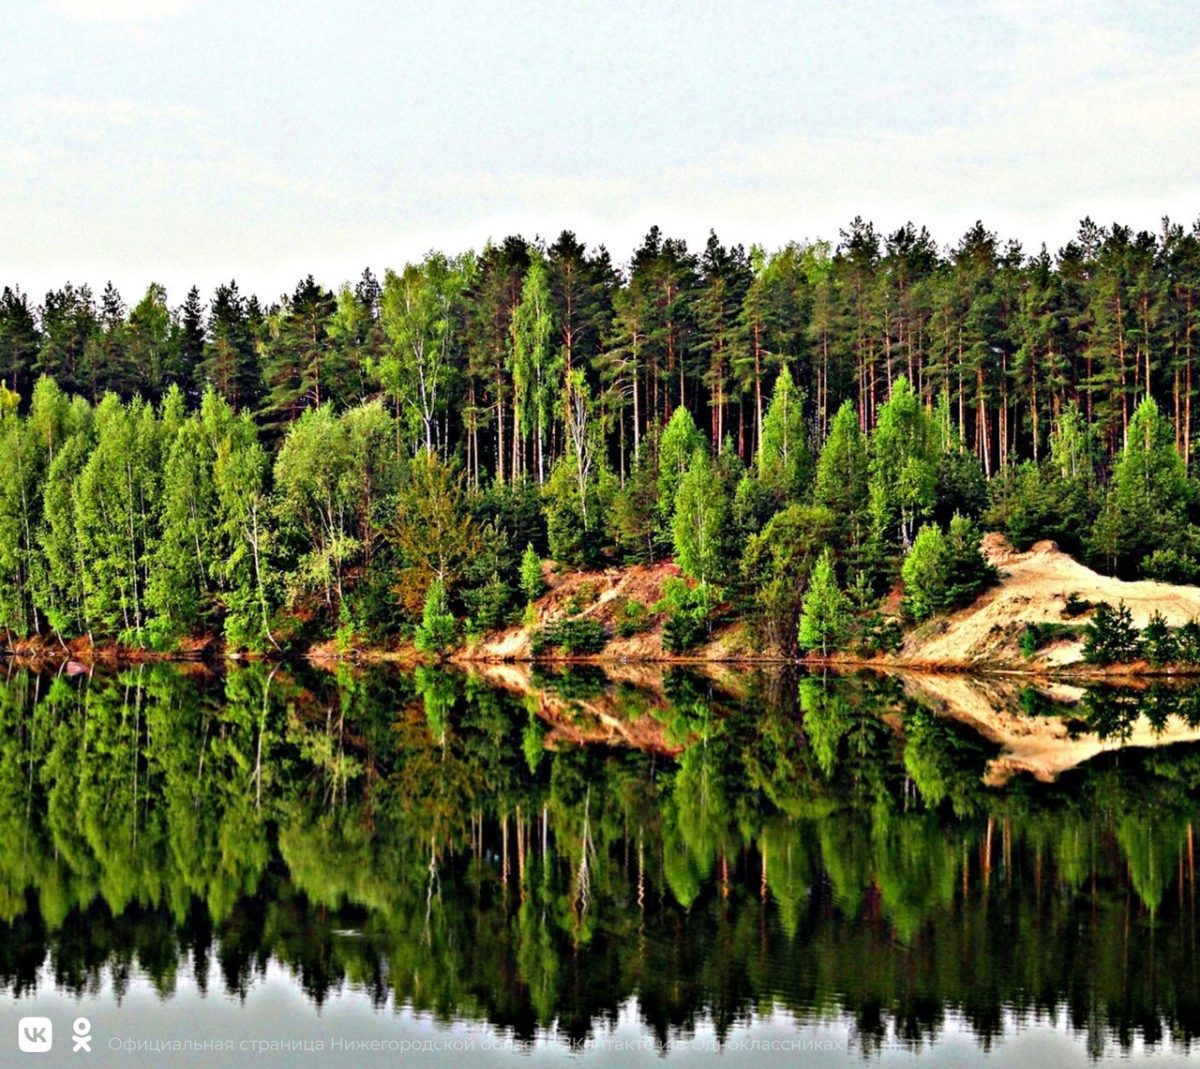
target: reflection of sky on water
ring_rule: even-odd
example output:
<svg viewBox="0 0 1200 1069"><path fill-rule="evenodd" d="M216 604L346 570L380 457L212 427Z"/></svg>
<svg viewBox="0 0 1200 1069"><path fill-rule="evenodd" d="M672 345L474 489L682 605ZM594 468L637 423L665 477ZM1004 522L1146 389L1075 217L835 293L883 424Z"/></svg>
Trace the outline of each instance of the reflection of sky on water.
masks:
<svg viewBox="0 0 1200 1069"><path fill-rule="evenodd" d="M483 1022L460 1020L445 1024L405 1007L375 1007L355 985L345 985L318 1008L303 994L289 969L272 960L242 1000L221 990L202 993L182 963L175 993L163 999L144 976L134 974L118 1002L107 969L99 990L80 999L56 991L51 968L41 970L36 997L0 1000L0 1065L26 1064L26 1056L15 1053L18 1021L23 1016L47 1016L54 1022L54 1050L30 1066L87 1065L96 1069L163 1064L197 1066L396 1065L405 1062L435 1067L512 1065L688 1065L718 1061L724 1067L788 1065L815 1067L864 1063L851 1020L836 1013L814 1014L812 1022L799 1022L789 1010L753 1014L749 1022L734 1027L720 1046L711 1020L702 1017L693 1033L675 1038L664 1051L643 1027L636 998L624 1002L615 1025L599 1025L591 1040L576 1047L545 1031L526 1044ZM1068 1028L1063 1011L1055 1020L1005 1010L1003 1036L985 1053L960 1015L948 1010L938 1040L915 1051L892 1038L865 1062L889 1065L1024 1067L1091 1065L1085 1036ZM1137 1041L1123 1058L1165 1066L1184 1065L1186 1053L1168 1042L1151 1051ZM91 1020L92 1052L85 1062L72 1059L71 1025L81 1014ZM192 1043L195 1048L220 1041L220 1050L175 1050L167 1045Z"/></svg>

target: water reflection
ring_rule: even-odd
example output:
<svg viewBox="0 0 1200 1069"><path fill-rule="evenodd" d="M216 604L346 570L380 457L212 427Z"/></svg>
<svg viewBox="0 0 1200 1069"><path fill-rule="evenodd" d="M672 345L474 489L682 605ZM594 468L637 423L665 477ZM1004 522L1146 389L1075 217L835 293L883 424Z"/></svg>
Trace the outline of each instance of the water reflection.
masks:
<svg viewBox="0 0 1200 1069"><path fill-rule="evenodd" d="M110 981L118 999L137 974L168 996L184 971L202 988L243 997L276 960L317 1006L345 987L448 1019L486 1020L522 1039L548 1030L577 1042L612 1024L634 998L645 1030L663 1042L678 1042L709 1021L719 1035L777 1006L806 1021L851 1020L858 1048L934 1042L951 1021L965 1021L983 1048L1022 1021L1065 1017L1094 1053L1143 1041L1189 1044L1199 1028L1194 829L1200 786L1200 748L1187 742L1200 720L1196 689L1007 691L1002 683L830 677L558 674L499 667L478 678L436 671L331 673L251 664L223 675L156 665L88 679L13 672L0 693L0 980L13 996L32 994L48 961L56 989L84 995ZM1175 731L1180 746L1115 748L1118 741Z"/></svg>

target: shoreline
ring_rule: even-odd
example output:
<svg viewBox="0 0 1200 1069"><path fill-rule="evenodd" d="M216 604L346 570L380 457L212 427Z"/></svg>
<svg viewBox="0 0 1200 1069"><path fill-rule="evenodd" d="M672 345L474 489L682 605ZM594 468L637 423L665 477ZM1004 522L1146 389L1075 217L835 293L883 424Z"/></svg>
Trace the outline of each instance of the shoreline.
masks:
<svg viewBox="0 0 1200 1069"><path fill-rule="evenodd" d="M364 648L335 653L326 642L300 651L226 652L214 640L186 650L155 651L111 644L83 645L84 640L75 640L65 649L59 644L18 644L16 648L0 649L0 659L29 669L61 668L89 671L98 667L116 670L152 663L202 665L216 669L231 665L263 662L283 664L304 662L320 666L344 665L409 667L442 665L468 670L476 666L520 665L663 668L717 666L729 667L822 670L838 672L872 671L886 674L901 672L928 675L1004 677L1034 681L1093 682L1200 681L1200 665L1152 666L1144 662L1102 666L1079 665L1027 666L1001 661L934 661L891 657L817 656L790 658L771 654L722 656L704 655L608 656L601 654L522 656L499 656L458 649L439 659L421 653L410 645L393 648Z"/></svg>

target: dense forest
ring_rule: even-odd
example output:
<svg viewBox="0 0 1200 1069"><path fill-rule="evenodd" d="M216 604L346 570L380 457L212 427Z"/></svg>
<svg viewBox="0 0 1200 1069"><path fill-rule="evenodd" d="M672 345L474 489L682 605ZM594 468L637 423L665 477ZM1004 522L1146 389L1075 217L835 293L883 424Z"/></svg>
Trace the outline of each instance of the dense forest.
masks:
<svg viewBox="0 0 1200 1069"><path fill-rule="evenodd" d="M231 647L280 648L331 636L347 646L405 634L436 650L515 618L540 589L542 557L573 568L674 558L686 577L663 600L681 650L722 614L747 617L762 641L785 653L885 642L890 624L871 610L902 577L907 615L919 619L971 594L990 579L977 545L981 526L1002 528L1019 546L1047 536L1106 572L1192 582L1200 576L1200 527L1191 459L1194 343L1200 326L1200 232L1165 221L1157 234L1084 222L1066 247L1030 256L977 223L950 249L911 224L885 236L857 218L837 242L793 243L776 252L723 245L714 233L699 254L653 228L623 268L567 231L551 244L514 237L453 258L440 253L332 292L309 276L273 305L222 284L207 302L194 287L177 308L156 284L130 309L116 289L66 285L35 305L18 288L4 288L0 309L0 617L9 643L34 635L65 641L81 635L167 650L190 636L221 633Z"/></svg>

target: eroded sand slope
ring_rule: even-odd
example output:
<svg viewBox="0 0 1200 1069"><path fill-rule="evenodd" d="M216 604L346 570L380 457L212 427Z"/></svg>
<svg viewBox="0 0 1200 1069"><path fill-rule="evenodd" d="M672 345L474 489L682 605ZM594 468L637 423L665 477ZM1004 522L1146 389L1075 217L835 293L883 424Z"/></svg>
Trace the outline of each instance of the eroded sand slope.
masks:
<svg viewBox="0 0 1200 1069"><path fill-rule="evenodd" d="M1052 541L1038 542L1026 552L1017 552L1000 533L988 533L983 540L984 552L1001 573L1001 582L968 607L947 617L933 620L909 634L897 659L909 664L942 667L1010 666L1024 668L1060 668L1082 663L1082 639L1062 639L1040 651L1031 662L1021 656L1016 642L1026 623L1082 624L1086 619L1068 617L1063 610L1071 593L1086 601L1126 602L1138 627L1145 626L1154 610L1161 612L1169 624L1177 626L1200 616L1200 588L1147 581L1128 582L1098 574L1059 550Z"/></svg>

